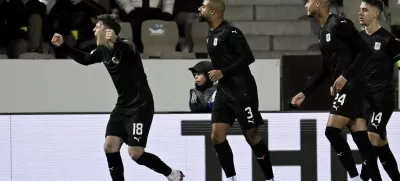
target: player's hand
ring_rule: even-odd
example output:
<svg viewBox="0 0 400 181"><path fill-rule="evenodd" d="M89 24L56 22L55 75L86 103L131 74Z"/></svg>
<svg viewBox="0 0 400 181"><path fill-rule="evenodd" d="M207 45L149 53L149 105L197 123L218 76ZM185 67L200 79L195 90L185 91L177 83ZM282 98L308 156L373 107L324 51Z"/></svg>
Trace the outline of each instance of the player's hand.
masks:
<svg viewBox="0 0 400 181"><path fill-rule="evenodd" d="M222 70L213 70L209 72L208 72L210 80L213 82L215 82L219 80L223 77L223 75L221 71Z"/></svg>
<svg viewBox="0 0 400 181"><path fill-rule="evenodd" d="M331 85L330 90L330 95L333 96L335 95L335 92L333 87Z"/></svg>
<svg viewBox="0 0 400 181"><path fill-rule="evenodd" d="M295 96L292 98L291 104L297 107L301 107L300 106L305 99L305 95L301 92L299 93Z"/></svg>
<svg viewBox="0 0 400 181"><path fill-rule="evenodd" d="M110 41L111 43L115 43L117 38L117 36L114 31L115 30L110 29L106 29L105 32L106 32L105 36L106 40Z"/></svg>
<svg viewBox="0 0 400 181"><path fill-rule="evenodd" d="M55 33L52 38L51 43L55 46L57 47L62 46L60 45L64 43L63 36L61 34Z"/></svg>
<svg viewBox="0 0 400 181"><path fill-rule="evenodd" d="M333 87L334 93L335 94L340 92L343 88L347 82L347 79L343 76L339 76L334 83L332 87Z"/></svg>

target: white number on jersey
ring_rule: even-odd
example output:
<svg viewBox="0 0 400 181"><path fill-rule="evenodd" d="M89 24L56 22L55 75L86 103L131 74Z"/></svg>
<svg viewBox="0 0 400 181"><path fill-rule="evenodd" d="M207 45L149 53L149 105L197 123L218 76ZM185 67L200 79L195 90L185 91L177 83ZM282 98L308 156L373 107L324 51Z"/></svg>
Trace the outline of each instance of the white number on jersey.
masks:
<svg viewBox="0 0 400 181"><path fill-rule="evenodd" d="M133 123L133 135L139 135L139 136L143 134L143 124L141 123Z"/></svg>

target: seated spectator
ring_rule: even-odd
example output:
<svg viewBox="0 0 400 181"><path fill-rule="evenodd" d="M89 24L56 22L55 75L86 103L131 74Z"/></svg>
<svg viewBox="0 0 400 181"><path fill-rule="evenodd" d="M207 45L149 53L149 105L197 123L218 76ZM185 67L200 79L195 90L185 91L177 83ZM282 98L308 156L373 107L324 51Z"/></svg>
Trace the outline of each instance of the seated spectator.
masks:
<svg viewBox="0 0 400 181"><path fill-rule="evenodd" d="M192 22L197 20L198 16L198 9L202 4L203 0L189 0L191 1L183 0L175 0L174 13L174 18L177 23L179 32L179 40L178 44L176 48L177 51L187 52L191 53L193 50L192 29Z"/></svg>
<svg viewBox="0 0 400 181"><path fill-rule="evenodd" d="M55 4L51 8L49 12L49 16L48 21L49 30L46 34L49 41L55 32L62 34L66 39L65 41L71 46L77 48L81 50L89 52L97 47L94 38L93 28L95 25L95 18L99 15L108 13L110 10L110 0L57 0ZM56 51L56 58L66 58L65 56Z"/></svg>
<svg viewBox="0 0 400 181"><path fill-rule="evenodd" d="M116 4L122 9L127 16L128 20L131 24L133 36L133 41L141 53L143 53L143 44L141 38L141 33L142 23L147 20L152 20L157 19L155 20L172 21L174 16L172 16L174 7L175 0L120 0L116 0Z"/></svg>
<svg viewBox="0 0 400 181"><path fill-rule="evenodd" d="M9 35L12 40L9 49L8 54L9 58L18 58L20 54L30 52L43 53L42 46L43 24L43 20L46 14L46 6L42 3L37 0L11 0L8 5L8 18L7 22L10 29L10 33Z"/></svg>
<svg viewBox="0 0 400 181"><path fill-rule="evenodd" d="M207 113L211 112L216 92L217 86L216 84L215 84L209 79L208 72L212 70L213 66L211 62L209 61L202 61L198 63L193 67L188 69L192 72L195 80L195 88L191 89L190 92L190 99L189 104L191 112L196 113Z"/></svg>
<svg viewBox="0 0 400 181"><path fill-rule="evenodd" d="M9 44L9 33L8 28L7 21L6 17L8 16L7 13L7 0L0 0L0 54L7 54L7 51L6 51Z"/></svg>

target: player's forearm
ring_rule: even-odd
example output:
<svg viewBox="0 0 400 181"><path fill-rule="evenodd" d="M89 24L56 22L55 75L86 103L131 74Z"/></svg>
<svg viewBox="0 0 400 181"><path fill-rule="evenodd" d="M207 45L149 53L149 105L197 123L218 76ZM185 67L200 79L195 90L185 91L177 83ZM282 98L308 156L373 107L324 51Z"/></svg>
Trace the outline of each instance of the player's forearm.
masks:
<svg viewBox="0 0 400 181"><path fill-rule="evenodd" d="M371 53L369 49L363 49L363 50L359 52L354 60L347 70L343 73L343 76L348 80L350 80L354 78L363 68L365 64L371 55Z"/></svg>
<svg viewBox="0 0 400 181"><path fill-rule="evenodd" d="M229 66L221 70L222 74L225 75L231 75L236 73L240 73L243 72L250 63L249 63L244 60L239 60L235 62Z"/></svg>
<svg viewBox="0 0 400 181"><path fill-rule="evenodd" d="M325 72L322 72L316 76L314 80L313 80L311 84L309 84L306 88L302 90L302 93L307 97L312 94L319 85L323 84L328 76L328 73L324 71Z"/></svg>
<svg viewBox="0 0 400 181"><path fill-rule="evenodd" d="M83 65L89 65L91 64L89 54L86 53L79 50L73 48L69 46L64 43L59 47L66 55L67 55L71 57L74 61Z"/></svg>
<svg viewBox="0 0 400 181"><path fill-rule="evenodd" d="M248 70L248 66L255 61L254 57L250 49L249 51L239 52L242 56L235 62L229 66L225 68L224 67L221 71L223 75L231 75L237 73L241 73L244 71Z"/></svg>

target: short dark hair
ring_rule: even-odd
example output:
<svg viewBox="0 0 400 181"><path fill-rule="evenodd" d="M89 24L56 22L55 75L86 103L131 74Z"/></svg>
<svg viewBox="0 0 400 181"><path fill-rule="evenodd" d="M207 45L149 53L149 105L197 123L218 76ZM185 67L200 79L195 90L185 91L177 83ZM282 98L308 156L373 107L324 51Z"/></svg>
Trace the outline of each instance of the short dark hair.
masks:
<svg viewBox="0 0 400 181"><path fill-rule="evenodd" d="M382 12L384 8L384 2L381 0L361 0L367 4L370 4L368 5L373 6L379 9L380 12Z"/></svg>
<svg viewBox="0 0 400 181"><path fill-rule="evenodd" d="M113 30L114 30L115 34L119 34L121 30L121 27L119 23L120 22L118 16L113 14L103 14L98 16L97 17L97 21L101 21L104 25Z"/></svg>

